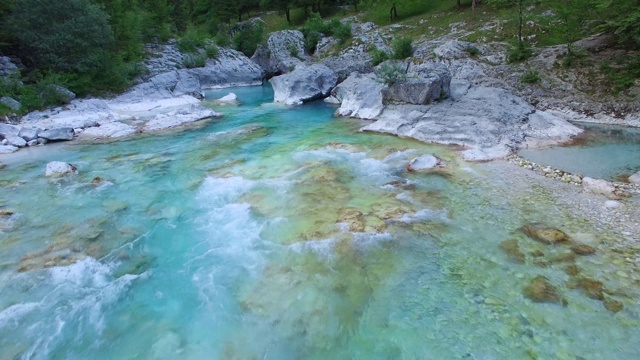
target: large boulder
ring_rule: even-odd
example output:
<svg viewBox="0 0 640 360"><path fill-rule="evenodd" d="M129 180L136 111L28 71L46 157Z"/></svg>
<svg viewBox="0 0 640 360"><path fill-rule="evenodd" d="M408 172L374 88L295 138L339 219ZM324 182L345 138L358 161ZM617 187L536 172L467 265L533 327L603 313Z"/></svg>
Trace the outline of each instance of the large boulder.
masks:
<svg viewBox="0 0 640 360"><path fill-rule="evenodd" d="M0 77L4 78L15 73L19 71L18 67L12 62L11 58L4 56L0 56Z"/></svg>
<svg viewBox="0 0 640 360"><path fill-rule="evenodd" d="M223 48L219 48L218 56L214 59L209 59L204 68L196 68L187 70L192 74L198 78L203 89L219 88L239 86L261 85L265 74L264 70L260 66L253 62L241 52L235 50Z"/></svg>
<svg viewBox="0 0 640 360"><path fill-rule="evenodd" d="M13 135L17 136L19 133L21 128L20 127L8 124L0 123L0 135L2 136Z"/></svg>
<svg viewBox="0 0 640 360"><path fill-rule="evenodd" d="M21 104L16 100L10 97L4 96L0 98L0 104L4 105L10 109L14 111L19 111L21 108Z"/></svg>
<svg viewBox="0 0 640 360"><path fill-rule="evenodd" d="M304 49L304 35L299 30L283 30L272 33L267 40L265 45L260 45L251 59L266 71L266 76L269 77L290 72L303 61L308 59Z"/></svg>
<svg viewBox="0 0 640 360"><path fill-rule="evenodd" d="M76 167L74 165L64 162L54 161L47 164L45 171L45 176L59 176L69 174L74 174L78 172Z"/></svg>
<svg viewBox="0 0 640 360"><path fill-rule="evenodd" d="M344 50L337 56L328 57L321 62L331 69L337 74L339 83L343 81L354 72L364 73L369 73L373 71L371 57L366 49L366 46L363 44L356 47L351 47Z"/></svg>
<svg viewBox="0 0 640 360"><path fill-rule="evenodd" d="M450 84L452 76L447 66L441 63L429 63L410 64L406 72L406 79L394 83L382 91L383 103L388 104L406 104L423 105L447 98L450 94ZM389 66L386 63L381 66Z"/></svg>
<svg viewBox="0 0 640 360"><path fill-rule="evenodd" d="M26 141L31 141L37 139L40 132L40 129L32 127L25 127L21 128L18 134L18 135Z"/></svg>
<svg viewBox="0 0 640 360"><path fill-rule="evenodd" d="M612 195L615 190L616 190L613 184L603 179L596 179L588 177L584 177L582 180L582 185L585 190L592 193L602 195L608 196Z"/></svg>
<svg viewBox="0 0 640 360"><path fill-rule="evenodd" d="M10 145L18 147L23 147L27 145L27 143L22 137L15 135L5 135L5 139L7 140L8 145Z"/></svg>
<svg viewBox="0 0 640 360"><path fill-rule="evenodd" d="M639 185L640 185L640 171L634 174L629 177L629 181L634 184Z"/></svg>
<svg viewBox="0 0 640 360"><path fill-rule="evenodd" d="M270 81L274 90L274 102L278 102L290 105L298 105L304 102L322 98L327 96L336 85L337 81L337 76L333 71L324 65L320 64L314 64L309 66L303 65L298 66L293 72L274 77Z"/></svg>
<svg viewBox="0 0 640 360"><path fill-rule="evenodd" d="M545 140L556 142L568 140L583 131L562 119L545 113L540 114L524 100L503 89L487 87L472 87L458 100L439 101L429 106L404 105L388 106L379 117L377 122L367 126L362 130L383 132L410 137L426 142L432 142L444 144L454 144L472 148L462 153L467 160L488 160L503 157L515 149L540 143Z"/></svg>
<svg viewBox="0 0 640 360"><path fill-rule="evenodd" d="M352 73L346 80L339 84L332 90L331 95L340 103L340 107L335 113L340 116L347 116L365 119L375 119L383 110L382 96L381 92L384 87L383 83L377 82L374 74L368 74Z"/></svg>
<svg viewBox="0 0 640 360"><path fill-rule="evenodd" d="M72 140L74 135L73 128L67 127L63 127L59 128L55 128L46 130L39 133L39 137L46 139L50 141L55 141Z"/></svg>

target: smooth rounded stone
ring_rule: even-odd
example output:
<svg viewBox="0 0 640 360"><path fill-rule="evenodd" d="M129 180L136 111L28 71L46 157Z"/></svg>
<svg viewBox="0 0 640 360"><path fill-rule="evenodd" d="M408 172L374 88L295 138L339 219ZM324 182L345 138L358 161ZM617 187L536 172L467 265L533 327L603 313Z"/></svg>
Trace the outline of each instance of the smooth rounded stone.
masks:
<svg viewBox="0 0 640 360"><path fill-rule="evenodd" d="M340 116L346 116L365 119L374 119L383 111L382 94L383 84L377 81L374 74L365 74L353 73L331 91L331 96L327 99L333 99L341 105L335 113Z"/></svg>
<svg viewBox="0 0 640 360"><path fill-rule="evenodd" d="M523 295L530 300L536 302L541 302L558 303L567 304L566 300L562 298L555 286L551 284L547 278L543 276L537 276L530 281L530 282L523 290Z"/></svg>
<svg viewBox="0 0 640 360"><path fill-rule="evenodd" d="M427 170L443 166L442 160L430 154L428 154L412 159L409 163L407 167L407 171L414 171Z"/></svg>
<svg viewBox="0 0 640 360"><path fill-rule="evenodd" d="M14 111L19 111L21 108L21 103L16 100L10 97L4 96L0 98L0 104L7 106L9 108Z"/></svg>
<svg viewBox="0 0 640 360"><path fill-rule="evenodd" d="M582 256L590 255L594 254L596 250L591 246L584 244L575 244L571 246L571 250L575 253Z"/></svg>
<svg viewBox="0 0 640 360"><path fill-rule="evenodd" d="M218 99L217 100L217 101L222 102L233 102L237 101L237 95L234 93L230 92L230 93Z"/></svg>
<svg viewBox="0 0 640 360"><path fill-rule="evenodd" d="M9 145L0 145L0 154L3 154L12 153L18 150L19 148L15 146Z"/></svg>
<svg viewBox="0 0 640 360"><path fill-rule="evenodd" d="M22 128L21 128L18 134L21 138L28 142L37 139L40 132L40 129L33 127L24 127Z"/></svg>
<svg viewBox="0 0 640 360"><path fill-rule="evenodd" d="M46 130L39 133L39 137L46 139L50 141L59 141L72 140L74 135L73 128L69 127L65 127L61 128L55 128Z"/></svg>
<svg viewBox="0 0 640 360"><path fill-rule="evenodd" d="M78 172L77 167L71 164L64 162L54 161L47 164L45 172L45 176L58 176L68 174L75 174Z"/></svg>
<svg viewBox="0 0 640 360"><path fill-rule="evenodd" d="M274 77L270 80L274 90L274 102L290 105L299 105L305 102L322 98L327 96L337 83L337 76L333 71L324 65L318 64L308 65L300 65L292 72L282 75Z"/></svg>
<svg viewBox="0 0 640 360"><path fill-rule="evenodd" d="M27 145L27 142L21 137L14 135L5 135L5 139L7 140L8 144L14 146L19 147L23 147Z"/></svg>
<svg viewBox="0 0 640 360"><path fill-rule="evenodd" d="M640 185L640 171L632 175L628 178L629 182L634 183L632 184Z"/></svg>
<svg viewBox="0 0 640 360"><path fill-rule="evenodd" d="M612 194L615 190L615 187L609 182L605 180L601 179L596 179L588 177L583 177L582 182L583 188L587 191L596 194L608 196Z"/></svg>
<svg viewBox="0 0 640 360"><path fill-rule="evenodd" d="M604 203L604 207L607 209L614 209L622 207L624 205L620 202L615 200L609 200Z"/></svg>
<svg viewBox="0 0 640 360"><path fill-rule="evenodd" d="M548 245L552 245L560 243L564 243L570 241L570 237L565 233L558 229L551 228L541 224L534 223L525 225L520 229L528 236L534 240Z"/></svg>

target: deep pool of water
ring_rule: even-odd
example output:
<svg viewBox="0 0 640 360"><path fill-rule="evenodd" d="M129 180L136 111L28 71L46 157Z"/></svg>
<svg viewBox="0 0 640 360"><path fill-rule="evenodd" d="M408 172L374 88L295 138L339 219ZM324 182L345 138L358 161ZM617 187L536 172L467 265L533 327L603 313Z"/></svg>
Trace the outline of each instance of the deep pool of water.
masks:
<svg viewBox="0 0 640 360"><path fill-rule="evenodd" d="M562 260L567 246L545 246L527 237L519 228L530 222L541 222L597 243L601 235L582 220L553 207L553 195L542 192L525 200L501 196L505 191L486 174L458 160L452 149L384 135L357 132L364 122L331 117L334 109L320 102L292 108L272 104L272 89L263 87L233 89L242 105L216 108L226 116L182 132L103 144L62 144L21 151L1 159L7 166L0 171L0 209L14 213L0 217L0 359L547 359L640 359L640 326L636 275L609 261L601 247L595 255ZM584 276L604 282L606 297L620 302L625 308L615 314L575 287L565 269L574 263ZM523 296L522 288L540 274L557 287L566 303L535 303ZM431 173L406 172L408 160L429 152L447 160L448 167ZM53 159L77 164L80 174L59 179L44 177L45 164ZM526 258L524 263L514 262L498 245L507 239L516 239ZM209 99L225 95L229 90L209 93Z"/></svg>
<svg viewBox="0 0 640 360"><path fill-rule="evenodd" d="M543 149L530 149L521 151L520 155L535 162L567 171L571 173L597 178L601 178L609 180L617 180L624 176L628 176L640 171L640 129L609 125L603 125L583 123L577 125L584 128L585 132L569 145L552 147Z"/></svg>

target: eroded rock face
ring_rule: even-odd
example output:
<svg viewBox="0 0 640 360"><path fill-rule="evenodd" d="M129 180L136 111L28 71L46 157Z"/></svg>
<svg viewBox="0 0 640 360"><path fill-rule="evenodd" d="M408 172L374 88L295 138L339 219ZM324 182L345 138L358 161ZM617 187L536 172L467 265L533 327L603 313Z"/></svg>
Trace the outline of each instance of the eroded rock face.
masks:
<svg viewBox="0 0 640 360"><path fill-rule="evenodd" d="M373 69L370 56L366 49L366 45L363 44L356 47L351 47L344 50L337 56L328 57L321 62L334 71L338 77L339 82L345 81L352 73L357 72L363 74L371 73Z"/></svg>
<svg viewBox="0 0 640 360"><path fill-rule="evenodd" d="M352 73L346 80L336 86L331 92L332 97L340 104L340 108L336 111L336 115L367 119L374 119L382 112L383 108L381 89L385 86L376 80L375 74L366 74Z"/></svg>
<svg viewBox="0 0 640 360"><path fill-rule="evenodd" d="M45 172L45 176L60 176L68 174L74 174L78 172L76 167L74 165L64 162L54 161L47 164Z"/></svg>
<svg viewBox="0 0 640 360"><path fill-rule="evenodd" d="M267 40L266 46L260 45L251 59L251 60L266 71L266 76L269 77L290 72L309 57L304 52L304 35L299 30L283 30L272 33Z"/></svg>
<svg viewBox="0 0 640 360"><path fill-rule="evenodd" d="M253 62L241 52L235 50L223 48L219 48L219 55L214 59L209 59L204 68L196 68L187 70L198 78L203 89L207 89L238 86L261 85L265 72L260 66Z"/></svg>
<svg viewBox="0 0 640 360"><path fill-rule="evenodd" d="M309 66L303 65L298 66L293 72L275 77L270 80L274 90L274 102L278 102L290 105L298 105L305 102L326 97L335 86L337 82L337 76L333 71L324 65L318 64L314 64Z"/></svg>

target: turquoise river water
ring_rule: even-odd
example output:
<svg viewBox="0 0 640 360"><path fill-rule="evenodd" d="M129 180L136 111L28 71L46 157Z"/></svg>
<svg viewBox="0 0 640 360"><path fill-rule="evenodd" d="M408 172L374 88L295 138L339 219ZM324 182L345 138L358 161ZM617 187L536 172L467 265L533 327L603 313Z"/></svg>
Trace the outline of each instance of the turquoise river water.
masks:
<svg viewBox="0 0 640 360"><path fill-rule="evenodd" d="M219 108L226 116L180 132L102 144L64 144L24 150L0 159L6 168L0 170L0 277L0 359L610 359L640 359L640 309L637 290L640 277L609 258L609 253L597 244L594 256L566 256L567 246L549 246L532 240L519 229L529 223L543 223L598 244L601 235L589 223L553 207L553 194L541 193L529 202L495 194L509 193L480 169L457 160L455 149L359 131L363 121L331 117L335 109L320 102L292 108L272 104L273 91L267 87L233 89L242 105ZM523 295L523 287L540 274L556 287L564 302L533 302ZM605 299L624 307L613 312L573 283L568 266L579 269L581 278L603 282ZM445 160L448 167L430 172L407 172L408 160L429 152ZM76 164L80 174L54 179L43 176L46 163L55 160ZM507 239L516 239L523 256L517 261L499 245ZM209 99L226 95L227 90L209 93Z"/></svg>

